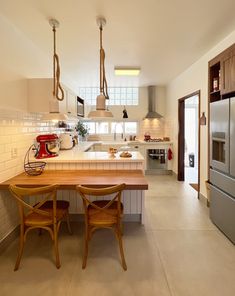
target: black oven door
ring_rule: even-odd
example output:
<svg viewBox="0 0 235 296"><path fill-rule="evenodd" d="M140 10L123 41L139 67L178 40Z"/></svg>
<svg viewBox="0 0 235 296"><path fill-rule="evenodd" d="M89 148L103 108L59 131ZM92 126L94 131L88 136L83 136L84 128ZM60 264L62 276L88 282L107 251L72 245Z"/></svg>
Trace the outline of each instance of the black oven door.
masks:
<svg viewBox="0 0 235 296"><path fill-rule="evenodd" d="M84 117L84 100L81 98L77 96L77 116L82 117Z"/></svg>
<svg viewBox="0 0 235 296"><path fill-rule="evenodd" d="M225 99L220 101L214 102L210 104L210 166L215 169L216 169L225 173L229 173L229 99Z"/></svg>

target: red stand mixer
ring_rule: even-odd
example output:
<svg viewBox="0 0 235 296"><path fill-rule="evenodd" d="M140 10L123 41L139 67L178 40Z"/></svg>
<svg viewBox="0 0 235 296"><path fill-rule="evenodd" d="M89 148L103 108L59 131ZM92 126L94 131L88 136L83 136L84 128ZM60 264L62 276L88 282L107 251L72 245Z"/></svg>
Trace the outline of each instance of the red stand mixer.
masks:
<svg viewBox="0 0 235 296"><path fill-rule="evenodd" d="M58 152L60 147L59 140L58 136L55 134L48 134L44 135L41 135L37 136L36 140L38 144L38 148L35 157L38 159L55 157L58 156Z"/></svg>

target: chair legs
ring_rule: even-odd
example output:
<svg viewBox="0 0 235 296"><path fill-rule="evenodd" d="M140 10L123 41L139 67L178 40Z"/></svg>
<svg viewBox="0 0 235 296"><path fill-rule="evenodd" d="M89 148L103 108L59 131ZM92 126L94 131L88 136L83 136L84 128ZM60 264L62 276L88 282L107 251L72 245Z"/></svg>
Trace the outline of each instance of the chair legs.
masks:
<svg viewBox="0 0 235 296"><path fill-rule="evenodd" d="M15 264L14 271L17 271L19 267L23 252L25 239L24 234L25 236L24 230L22 227L20 233L19 247L17 259ZM58 243L58 239L57 226L54 226L53 235L53 240L55 255L56 267L59 269L61 267L59 255ZM40 229L41 231L41 228Z"/></svg>
<svg viewBox="0 0 235 296"><path fill-rule="evenodd" d="M69 211L66 216L66 221L69 234L73 235L72 234L72 231L70 222L69 213Z"/></svg>
<svg viewBox="0 0 235 296"><path fill-rule="evenodd" d="M21 228L20 235L19 247L17 259L15 264L14 271L17 271L19 267L23 252L24 244L24 229Z"/></svg>
<svg viewBox="0 0 235 296"><path fill-rule="evenodd" d="M54 226L54 232L53 230L54 238L54 247L55 253L56 263L56 267L59 269L61 267L59 255L58 244L58 237L57 228L58 227Z"/></svg>
<svg viewBox="0 0 235 296"><path fill-rule="evenodd" d="M127 269L127 267L124 254L122 239L122 229L121 225L116 227L115 226L114 230L117 240L119 244L119 248L121 257L121 261L123 269L126 271ZM90 228L86 226L85 234L84 247L83 261L82 265L82 269L84 269L86 268L88 253L88 243L91 237L92 231L92 229L88 229Z"/></svg>
<svg viewBox="0 0 235 296"><path fill-rule="evenodd" d="M116 229L115 227L115 231L116 235L119 245L120 252L122 264L123 269L126 271L127 269L127 267L124 254L122 239L122 231L119 226Z"/></svg>
<svg viewBox="0 0 235 296"><path fill-rule="evenodd" d="M83 261L82 265L82 269L85 269L86 268L88 253L88 249L89 233L89 229L86 225L85 235L84 250Z"/></svg>

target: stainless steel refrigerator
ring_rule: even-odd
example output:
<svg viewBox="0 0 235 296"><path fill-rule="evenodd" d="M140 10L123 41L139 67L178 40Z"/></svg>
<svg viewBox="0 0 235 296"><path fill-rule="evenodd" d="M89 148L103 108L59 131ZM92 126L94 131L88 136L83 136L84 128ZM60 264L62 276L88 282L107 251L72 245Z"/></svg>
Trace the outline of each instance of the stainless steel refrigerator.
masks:
<svg viewBox="0 0 235 296"><path fill-rule="evenodd" d="M211 219L216 226L235 244L235 97L231 97L223 100L214 102L210 104L210 115L211 113L210 122L210 179L211 186L210 209L210 215Z"/></svg>

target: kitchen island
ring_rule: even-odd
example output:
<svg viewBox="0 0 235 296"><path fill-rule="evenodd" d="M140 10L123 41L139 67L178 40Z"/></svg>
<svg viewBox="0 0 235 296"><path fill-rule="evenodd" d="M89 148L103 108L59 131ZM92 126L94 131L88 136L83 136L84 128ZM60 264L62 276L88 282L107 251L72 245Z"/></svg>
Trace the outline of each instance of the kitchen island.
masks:
<svg viewBox="0 0 235 296"><path fill-rule="evenodd" d="M58 157L44 159L47 164L45 169L48 170L58 171L62 170L76 170L88 175L90 174L92 180L92 174L94 182L94 171L97 177L105 172L109 172L104 178L108 184L113 185L112 179L113 173L117 174L118 172L127 171L123 178L117 181L126 183L129 175L130 171L138 172L144 175L144 157L138 152L131 152L132 156L131 158L124 158L120 157L120 151L113 156L106 152L85 152L88 148L86 147L94 145L92 143L88 143L81 143L70 150L61 151ZM136 183L132 188L128 188L123 192L122 201L124 205L124 219L144 222L144 207L145 189L139 189ZM65 199L70 201L70 212L73 214L83 212L82 200L74 190L69 189L67 190L59 190L59 199Z"/></svg>
<svg viewBox="0 0 235 296"><path fill-rule="evenodd" d="M101 187L114 185L120 183L126 183L126 188L123 193L122 197L122 201L124 205L124 220L129 221L139 221L144 225L145 197L145 191L149 188L143 172L144 164L144 160L142 156L139 152L132 152L132 157L124 158L120 157L120 152L112 156L106 152L83 152L87 145L83 143L83 146L79 145L70 150L60 151L60 155L56 157L43 159L47 164L42 175L36 176L28 176L25 172L0 184L0 189L6 189L11 184L15 184L21 186L39 186L53 184L59 184L58 198L70 201L70 212L76 220L77 214L83 214L82 200L75 190L76 185L93 186ZM37 201L36 198L33 203Z"/></svg>

